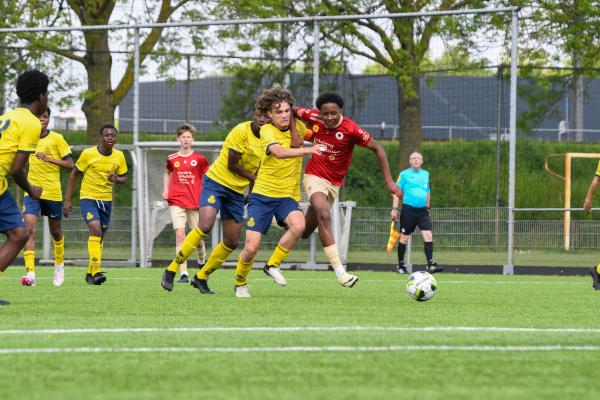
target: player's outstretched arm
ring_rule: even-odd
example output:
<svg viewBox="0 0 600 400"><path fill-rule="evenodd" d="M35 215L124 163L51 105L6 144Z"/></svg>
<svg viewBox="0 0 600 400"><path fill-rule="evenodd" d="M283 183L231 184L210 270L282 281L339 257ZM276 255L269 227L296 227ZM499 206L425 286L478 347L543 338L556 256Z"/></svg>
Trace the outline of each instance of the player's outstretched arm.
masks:
<svg viewBox="0 0 600 400"><path fill-rule="evenodd" d="M77 183L80 173L80 172L77 168L73 168L68 181L66 189L63 210L63 214L66 218L71 214L72 210L72 197L75 186Z"/></svg>
<svg viewBox="0 0 600 400"><path fill-rule="evenodd" d="M274 143L269 145L267 149L268 154L270 154L279 159L292 158L301 157L306 154L315 154L323 150L320 146L316 146L297 148L287 148L282 146L278 143Z"/></svg>
<svg viewBox="0 0 600 400"><path fill-rule="evenodd" d="M384 176L385 185L390 194L398 196L400 198L402 197L402 193L400 189L396 184L393 179L391 174L386 154L382 146L377 143L372 137L366 146L369 149L374 152L379 162L381 170Z"/></svg>
<svg viewBox="0 0 600 400"><path fill-rule="evenodd" d="M27 173L25 170L29 157L29 153L25 153L17 152L14 159L10 172L13 177L15 182L34 199L39 199L42 193L42 189L43 188L31 185L27 178Z"/></svg>
<svg viewBox="0 0 600 400"><path fill-rule="evenodd" d="M584 203L583 207L586 211L590 211L592 207L592 199L597 189L600 184L600 176L595 176L592 181L588 189L586 197Z"/></svg>

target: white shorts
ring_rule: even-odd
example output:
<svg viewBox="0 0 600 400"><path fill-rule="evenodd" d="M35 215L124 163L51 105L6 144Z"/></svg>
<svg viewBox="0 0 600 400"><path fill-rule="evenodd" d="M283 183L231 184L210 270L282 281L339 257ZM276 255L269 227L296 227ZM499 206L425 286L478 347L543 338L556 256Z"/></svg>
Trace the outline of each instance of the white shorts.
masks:
<svg viewBox="0 0 600 400"><path fill-rule="evenodd" d="M332 183L325 179L311 174L305 174L303 180L304 188L309 200L314 193L322 193L326 195L328 200L329 206L332 207L339 194L340 186L333 185Z"/></svg>
<svg viewBox="0 0 600 400"><path fill-rule="evenodd" d="M173 229L176 230L181 228L185 228L187 222L189 229L194 229L198 225L199 215L199 209L188 209L177 206L169 206L169 208L173 225Z"/></svg>

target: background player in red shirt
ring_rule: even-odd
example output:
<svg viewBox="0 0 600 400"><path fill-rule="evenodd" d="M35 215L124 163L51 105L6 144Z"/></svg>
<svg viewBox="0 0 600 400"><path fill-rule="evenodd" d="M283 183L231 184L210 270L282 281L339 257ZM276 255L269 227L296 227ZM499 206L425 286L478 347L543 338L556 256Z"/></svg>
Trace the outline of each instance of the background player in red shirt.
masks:
<svg viewBox="0 0 600 400"><path fill-rule="evenodd" d="M337 198L352 158L352 153L355 145L368 148L373 151L379 162L381 170L384 176L385 186L390 193L401 197L401 193L391 175L385 151L371 136L367 131L350 119L343 116L342 111L344 104L343 98L338 93L328 92L320 95L316 101L317 109L303 108L295 108L295 115L306 123L311 131L314 144L326 149L313 155L306 167L304 177L304 187L310 201L310 205L305 215L306 225L303 238L308 238L318 225L321 243L341 285L347 287L352 287L359 278L350 274L344 274L345 268L341 262L332 231L330 209ZM340 280L341 275L352 277L348 282Z"/></svg>
<svg viewBox="0 0 600 400"><path fill-rule="evenodd" d="M191 124L183 123L177 127L177 139L180 144L179 151L168 156L164 178L163 198L168 201L172 221L176 237L176 255L179 251L182 243L185 238L186 221L189 229L193 229L197 226L199 218L199 201L202 188L202 177L209 168L209 164L204 156L192 149L194 128ZM201 267L205 261L205 244L201 240L198 246L198 262ZM188 282L187 262L180 264L180 283Z"/></svg>

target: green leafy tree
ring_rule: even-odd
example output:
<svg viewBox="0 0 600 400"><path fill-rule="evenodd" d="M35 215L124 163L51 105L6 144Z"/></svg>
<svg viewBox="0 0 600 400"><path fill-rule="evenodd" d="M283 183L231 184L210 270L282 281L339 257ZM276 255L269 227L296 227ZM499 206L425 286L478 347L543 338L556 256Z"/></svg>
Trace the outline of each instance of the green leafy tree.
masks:
<svg viewBox="0 0 600 400"><path fill-rule="evenodd" d="M133 32L122 33L105 30L32 33L18 33L4 39L16 43L25 43L31 53L51 53L81 64L85 68L87 89L81 95L83 100L82 109L86 116L88 143L96 142L95 136L102 125L114 120L115 109L126 96L133 84ZM144 4L145 12L139 14L131 13L124 16L120 21L115 21L114 14L117 0L3 0L11 3L9 8L5 9L9 15L18 17L11 26L33 27L40 26L81 26L106 25L117 22L139 23L148 22L161 23L170 21L174 18L195 17L202 15L201 6L190 10L186 7L191 0L161 0ZM172 63L178 61L176 56L167 56L169 52L166 47L176 48L177 40L163 34L163 28L153 28L140 31L140 62L144 61L154 51L154 57L165 59ZM125 42L131 50L126 67L120 76L113 83L111 45L113 41ZM60 81L60 74L54 69L51 73L54 85L56 81Z"/></svg>

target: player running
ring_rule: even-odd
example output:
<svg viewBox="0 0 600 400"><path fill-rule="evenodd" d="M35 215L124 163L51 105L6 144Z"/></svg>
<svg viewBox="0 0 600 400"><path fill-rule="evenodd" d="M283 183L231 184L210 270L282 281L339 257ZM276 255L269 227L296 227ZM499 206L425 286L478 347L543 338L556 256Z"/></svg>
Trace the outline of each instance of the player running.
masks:
<svg viewBox="0 0 600 400"><path fill-rule="evenodd" d="M40 137L35 154L29 155L29 167L28 178L31 183L42 188L44 192L39 200L25 194L24 199L24 220L28 227L30 235L23 252L27 275L21 278L22 285L31 286L36 285L35 266L36 224L41 214L48 217L50 234L53 240L55 261L54 268L53 285L57 287L62 285L64 281L64 237L61 223L63 203L60 175L60 168L72 169L74 164L70 147L61 134L47 129L51 110L48 108L40 117L42 128Z"/></svg>
<svg viewBox="0 0 600 400"><path fill-rule="evenodd" d="M271 123L262 127L260 132L262 151L262 157L260 169L248 202L248 218L246 224L246 237L245 246L239 257L235 273L235 297L250 297L247 282L247 277L252 268L255 257L260 247L262 236L267 233L274 216L278 224L284 225L288 228L279 241L275 250L262 270L281 286L288 284L278 268L286 258L306 227L304 217L298 202L300 198L300 182L302 170L302 156L323 150L320 146L293 148L301 145L308 133L303 123L294 121L292 109L295 100L290 92L279 86L263 91L258 99L256 108L269 116Z"/></svg>
<svg viewBox="0 0 600 400"><path fill-rule="evenodd" d="M239 124L233 128L226 138L217 160L212 164L204 176L200 202L198 226L193 229L185 238L177 255L164 272L161 283L162 287L168 291L172 291L175 274L179 267L189 256L193 250L208 234L212 228L219 212L223 231L223 238L213 250L204 265L191 280L191 284L203 294L215 294L209 288L207 283L210 274L220 267L231 253L238 245L241 232L244 212L244 194L254 182L260 163L261 155L260 128L270 120L265 114L256 110L251 121L247 121Z"/></svg>
<svg viewBox="0 0 600 400"><path fill-rule="evenodd" d="M72 211L72 195L80 174L84 174L80 192L80 208L82 217L88 228L88 247L89 261L85 281L91 285L100 285L106 281L106 277L101 271L101 262L104 236L108 228L112 209L113 183L124 184L127 179L127 166L123 152L113 148L116 141L117 130L113 125L107 124L100 129L101 141L99 145L84 150L77 161L68 181L63 212L64 216L68 217Z"/></svg>
<svg viewBox="0 0 600 400"><path fill-rule="evenodd" d="M367 148L373 152L378 159L384 178L386 189L392 194L401 195L400 191L392 178L385 151L371 136L371 135L352 120L342 115L344 100L338 93L328 92L320 95L316 101L317 109L303 108L295 108L295 115L307 124L312 133L313 141L315 146L323 146L325 150L317 153L309 160L306 167L303 181L306 194L309 198L310 204L306 213L306 226L302 238L308 238L318 226L319 236L325 253L336 275L339 284L345 287L352 287L358 280L357 276L347 273L341 261L332 231L331 208L337 198L352 159L352 153L355 145Z"/></svg>
<svg viewBox="0 0 600 400"><path fill-rule="evenodd" d="M31 184L27 178L26 168L30 154L35 152L41 130L41 124L39 118L47 109L49 79L45 74L37 70L30 70L20 75L17 80L16 91L21 104L16 108L0 116L0 232L4 233L7 237L0 247L0 274L5 270L25 245L29 237L28 229L24 223L21 211L8 191L7 174L11 174L16 184L26 192L34 199L40 199L42 192L42 188ZM0 300L0 305L9 305L10 301Z"/></svg>

